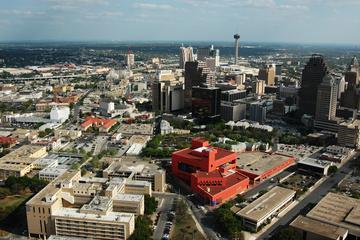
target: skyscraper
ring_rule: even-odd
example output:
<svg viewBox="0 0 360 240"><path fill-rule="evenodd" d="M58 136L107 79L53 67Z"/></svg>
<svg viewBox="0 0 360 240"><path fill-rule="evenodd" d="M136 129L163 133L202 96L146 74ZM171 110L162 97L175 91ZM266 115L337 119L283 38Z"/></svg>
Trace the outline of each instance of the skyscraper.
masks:
<svg viewBox="0 0 360 240"><path fill-rule="evenodd" d="M185 65L185 104L186 108L191 108L192 90L193 87L198 86L205 86L214 87L215 85L215 77L213 73L207 68L205 63L200 61L198 62L187 62Z"/></svg>
<svg viewBox="0 0 360 240"><path fill-rule="evenodd" d="M345 74L345 81L347 84L345 91L341 94L340 105L343 107L354 109L360 109L359 103L360 99L360 95L358 85L359 87L359 70L359 64L356 58L357 57L354 57L349 65Z"/></svg>
<svg viewBox="0 0 360 240"><path fill-rule="evenodd" d="M260 80L264 80L267 85L271 86L275 85L275 68L272 66L268 66L264 68L259 70L258 79Z"/></svg>
<svg viewBox="0 0 360 240"><path fill-rule="evenodd" d="M197 86L192 88L192 116L197 119L202 123L210 122L214 120L218 120L220 118L221 110L220 106L221 102L221 91L219 88L211 87L201 87Z"/></svg>
<svg viewBox="0 0 360 240"><path fill-rule="evenodd" d="M202 61L207 62L208 59L214 59L215 63L215 67L218 67L220 64L220 58L219 51L218 49L214 49L214 46L212 45L209 47L204 47L198 48L197 53L197 59L198 61Z"/></svg>
<svg viewBox="0 0 360 240"><path fill-rule="evenodd" d="M315 118L316 120L325 121L330 121L335 119L336 113L337 101L338 91L338 87L335 79L329 75L327 75L319 86L318 89L316 105L316 109Z"/></svg>
<svg viewBox="0 0 360 240"><path fill-rule="evenodd" d="M318 91L318 87L321 83L327 73L327 68L324 59L322 55L314 54L309 60L302 72L301 88L299 92L299 106L301 114L306 114L310 115L315 116Z"/></svg>
<svg viewBox="0 0 360 240"><path fill-rule="evenodd" d="M130 68L135 64L135 58L134 54L133 54L130 52L128 52L125 56L124 62L126 63L124 64Z"/></svg>
<svg viewBox="0 0 360 240"><path fill-rule="evenodd" d="M193 62L195 60L194 57L193 48L191 47L180 47L180 68L184 69L187 62Z"/></svg>

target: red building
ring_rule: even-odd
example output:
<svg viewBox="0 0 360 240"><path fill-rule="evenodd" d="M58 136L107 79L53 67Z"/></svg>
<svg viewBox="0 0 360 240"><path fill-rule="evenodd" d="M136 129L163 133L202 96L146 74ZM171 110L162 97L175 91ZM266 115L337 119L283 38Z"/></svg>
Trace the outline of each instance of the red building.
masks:
<svg viewBox="0 0 360 240"><path fill-rule="evenodd" d="M3 146L10 147L16 144L17 142L16 138L6 137L0 137L0 145Z"/></svg>
<svg viewBox="0 0 360 240"><path fill-rule="evenodd" d="M215 147L209 145L209 142L201 138L193 138L191 148L184 149L173 153L172 156L172 171L175 176L183 180L191 186L191 190L202 197L212 205L215 205L223 202L247 189L249 185L249 178L238 172L236 166L237 154L227 150Z"/></svg>
<svg viewBox="0 0 360 240"><path fill-rule="evenodd" d="M117 122L116 120L112 119L99 118L92 116L88 116L85 120L81 125L82 128L85 132L88 128L92 127L97 128L102 132L108 132Z"/></svg>

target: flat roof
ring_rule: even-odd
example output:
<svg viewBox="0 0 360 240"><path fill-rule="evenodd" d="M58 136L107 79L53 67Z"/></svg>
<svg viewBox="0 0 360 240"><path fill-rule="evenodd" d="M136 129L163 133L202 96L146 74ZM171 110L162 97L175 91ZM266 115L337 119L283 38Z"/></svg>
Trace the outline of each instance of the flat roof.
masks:
<svg viewBox="0 0 360 240"><path fill-rule="evenodd" d="M342 195L330 192L306 215L307 217L321 221L327 223L339 226L348 229L350 233L355 231L359 236L360 232L360 200Z"/></svg>
<svg viewBox="0 0 360 240"><path fill-rule="evenodd" d="M103 221L111 223L128 223L134 218L134 214L128 213L123 213L109 212L105 215L82 213L77 209L71 208L59 208L58 210L54 211L53 216L56 218L62 217L69 218L85 219L87 220L99 222L97 221Z"/></svg>
<svg viewBox="0 0 360 240"><path fill-rule="evenodd" d="M242 217L256 221L256 222L261 220L267 216L271 212L275 209L279 209L285 200L295 195L296 191L285 188L276 186L268 192L263 195L239 211L237 214Z"/></svg>
<svg viewBox="0 0 360 240"><path fill-rule="evenodd" d="M300 215L289 225L292 227L303 230L304 231L313 233L322 236L326 237L328 239L338 240L340 236L343 236L347 234L347 229L322 222L319 221L305 216Z"/></svg>
<svg viewBox="0 0 360 240"><path fill-rule="evenodd" d="M143 200L141 199L144 199L144 195L128 194L120 193L122 194L119 194L115 195L112 199L116 201L116 200L121 201L135 202L139 202Z"/></svg>
<svg viewBox="0 0 360 240"><path fill-rule="evenodd" d="M242 170L256 175L260 175L265 172L274 168L275 167L292 158L291 156L281 155L276 153L270 154L269 153L254 151L256 152L250 152L240 153L238 156L236 164Z"/></svg>
<svg viewBox="0 0 360 240"><path fill-rule="evenodd" d="M301 159L298 163L307 165L320 168L325 168L332 165L332 162L323 160L321 160L313 158L303 158L305 159Z"/></svg>

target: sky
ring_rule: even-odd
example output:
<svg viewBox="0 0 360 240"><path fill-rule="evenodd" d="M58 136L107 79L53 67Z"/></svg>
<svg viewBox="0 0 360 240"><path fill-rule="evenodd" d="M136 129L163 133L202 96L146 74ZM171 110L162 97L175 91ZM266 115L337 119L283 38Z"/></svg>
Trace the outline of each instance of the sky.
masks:
<svg viewBox="0 0 360 240"><path fill-rule="evenodd" d="M0 41L36 41L40 40L63 41L155 41L232 41L234 32L240 33L242 41L249 42L324 43L347 44L360 44L360 0L0 0Z"/></svg>

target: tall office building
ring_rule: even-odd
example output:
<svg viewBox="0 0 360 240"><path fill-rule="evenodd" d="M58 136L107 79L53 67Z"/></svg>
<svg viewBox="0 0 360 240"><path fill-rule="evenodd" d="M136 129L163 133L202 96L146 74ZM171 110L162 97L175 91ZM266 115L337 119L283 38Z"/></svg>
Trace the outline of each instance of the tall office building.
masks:
<svg viewBox="0 0 360 240"><path fill-rule="evenodd" d="M215 59L213 60L215 63L215 67L218 67L220 64L220 60L219 49L214 49L214 46L212 45L209 47L204 47L198 48L197 53L197 59L198 61L202 61L207 62L207 59ZM209 65L208 67L210 68Z"/></svg>
<svg viewBox="0 0 360 240"><path fill-rule="evenodd" d="M263 80L256 80L254 84L254 88L255 90L254 92L258 95L264 95L265 91L265 81Z"/></svg>
<svg viewBox="0 0 360 240"><path fill-rule="evenodd" d="M318 90L316 105L316 109L315 118L317 120L323 121L327 121L334 120L336 115L337 99L338 91L338 87L335 79L329 75L327 75L324 79L322 83L319 85Z"/></svg>
<svg viewBox="0 0 360 240"><path fill-rule="evenodd" d="M265 122L266 120L266 116L267 110L266 103L263 101L257 101L259 102L254 102L250 103L249 108L249 119L253 121L259 122L261 124Z"/></svg>
<svg viewBox="0 0 360 240"><path fill-rule="evenodd" d="M259 70L258 79L260 80L264 80L266 84L267 85L271 86L275 85L275 68L271 65Z"/></svg>
<svg viewBox="0 0 360 240"><path fill-rule="evenodd" d="M153 111L166 112L172 112L182 110L184 107L184 83L176 79L174 75L171 70L163 70L158 73L158 77L157 81L153 82L152 89L152 99Z"/></svg>
<svg viewBox="0 0 360 240"><path fill-rule="evenodd" d="M221 89L214 87L201 87L197 86L192 88L192 117L196 118L202 122L210 122L216 120L220 118L221 110L220 106L221 102Z"/></svg>
<svg viewBox="0 0 360 240"><path fill-rule="evenodd" d="M321 83L327 73L327 68L323 56L316 54L314 54L309 60L302 72L301 88L299 92L299 106L301 114L306 114L310 115L315 116L318 91L318 87Z"/></svg>
<svg viewBox="0 0 360 240"><path fill-rule="evenodd" d="M355 83L357 87L359 84L360 76L360 72L359 63L356 57L353 57L349 66L348 67L347 73L348 72L355 72L357 76L356 79L356 83Z"/></svg>
<svg viewBox="0 0 360 240"><path fill-rule="evenodd" d="M126 55L125 53L124 62L125 60L125 65L129 67L130 69L135 63L135 55L129 52Z"/></svg>
<svg viewBox="0 0 360 240"><path fill-rule="evenodd" d="M185 107L190 108L191 108L192 90L193 86L205 86L214 87L215 85L215 77L214 75L209 68L206 67L206 63L200 61L198 62L187 62L185 65Z"/></svg>
<svg viewBox="0 0 360 240"><path fill-rule="evenodd" d="M180 47L180 68L184 69L187 62L193 62L195 60L194 56L193 49L192 47Z"/></svg>
<svg viewBox="0 0 360 240"><path fill-rule="evenodd" d="M356 58L357 57L354 57L349 65L345 74L345 81L347 85L345 91L341 94L340 105L343 107L354 109L360 109L360 103L359 105L360 98L359 87L358 89L359 83L359 64Z"/></svg>

